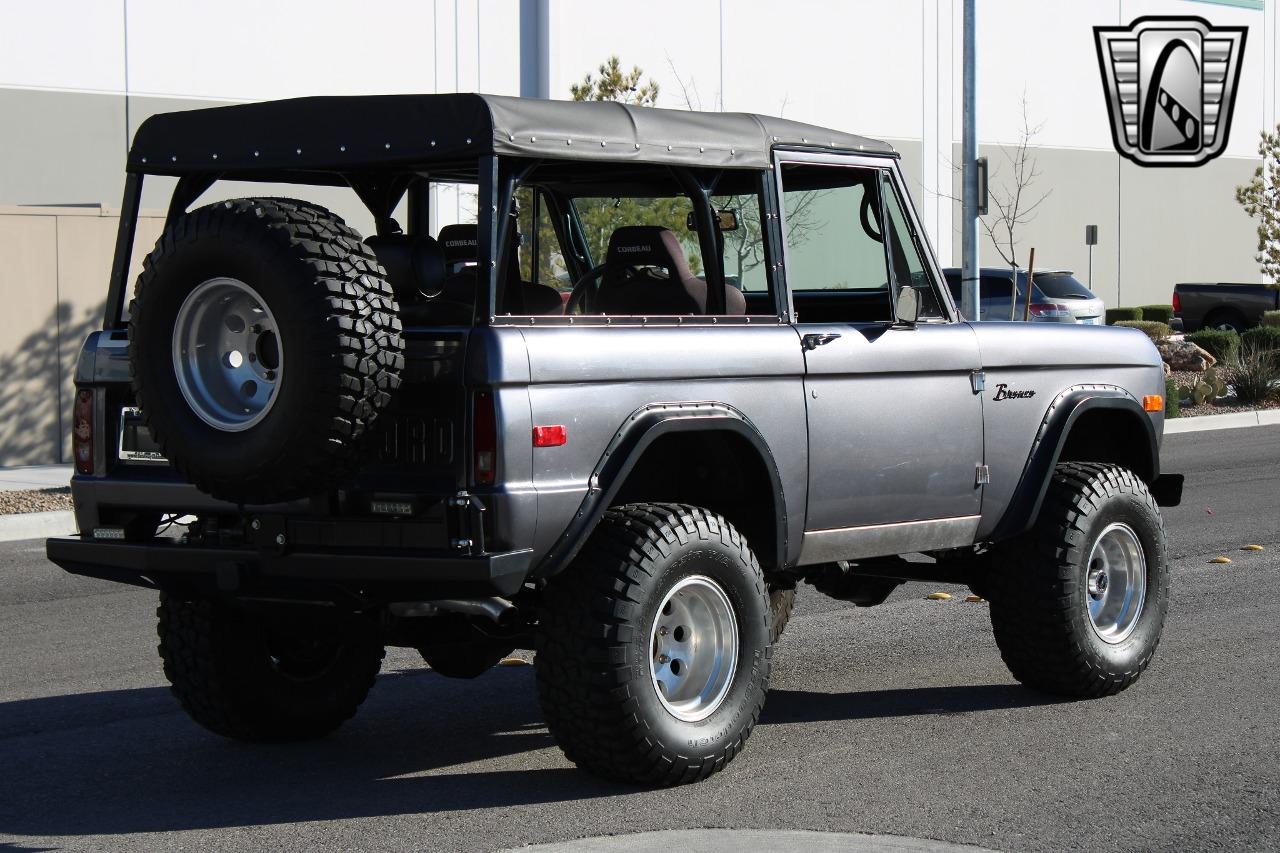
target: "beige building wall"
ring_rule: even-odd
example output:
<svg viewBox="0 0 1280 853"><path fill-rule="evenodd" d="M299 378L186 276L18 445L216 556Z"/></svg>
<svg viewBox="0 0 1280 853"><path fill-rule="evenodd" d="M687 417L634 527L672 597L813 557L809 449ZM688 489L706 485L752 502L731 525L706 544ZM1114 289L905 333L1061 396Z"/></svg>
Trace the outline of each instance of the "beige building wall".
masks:
<svg viewBox="0 0 1280 853"><path fill-rule="evenodd" d="M1261 282L1256 262L1256 226L1235 200L1233 188L1248 181L1258 163L1254 159L1225 156L1193 169L1138 167L1111 151L1052 148L1032 148L1039 174L1023 193L1027 204L1044 197L1030 221L1014 228L1017 263L1025 268L1030 247L1036 247L1036 267L1070 269L1111 307L1170 303L1174 283L1197 281ZM990 160L992 194L1002 187L1011 189L1011 148L981 144L979 153ZM1002 256L990 238L980 230L980 264L984 267L1003 266ZM961 264L960 207L957 201L953 207L956 225L950 266ZM1092 281L1089 275L1089 249L1085 242L1085 225L1098 225L1098 242L1092 252ZM998 228L996 234L1007 253L1007 236ZM960 197L959 175L955 177L953 196ZM994 223L996 211L993 204L985 222ZM955 162L960 162L960 145L953 146Z"/></svg>
<svg viewBox="0 0 1280 853"><path fill-rule="evenodd" d="M0 467L70 462L70 416L76 357L86 335L101 327L119 214L118 210L96 207L0 207L0 251L7 261L0 273L0 287L6 310L0 314ZM139 219L130 278L132 282L162 229L163 216L150 210Z"/></svg>

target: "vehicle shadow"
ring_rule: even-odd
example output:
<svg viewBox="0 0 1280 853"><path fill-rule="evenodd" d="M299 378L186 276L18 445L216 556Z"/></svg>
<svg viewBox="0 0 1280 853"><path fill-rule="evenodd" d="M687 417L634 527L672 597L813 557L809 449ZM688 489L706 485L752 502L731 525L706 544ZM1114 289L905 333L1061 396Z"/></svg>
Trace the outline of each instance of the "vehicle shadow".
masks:
<svg viewBox="0 0 1280 853"><path fill-rule="evenodd" d="M23 836L90 835L154 832L452 811L579 800L614 795L631 789L599 781L571 767L559 754L536 754L555 745L543 726L530 667L502 667L475 681L452 681L425 670L383 675L359 715L334 734L318 742L281 745L239 744L208 733L190 721L164 687L52 697L0 704L0 741L7 756L0 777L0 834Z"/></svg>
<svg viewBox="0 0 1280 853"><path fill-rule="evenodd" d="M859 720L930 715L953 715L1067 703L1075 700L1038 693L1017 684L909 688L845 693L821 693L798 690L772 689L760 720L761 725L798 723L837 720Z"/></svg>
<svg viewBox="0 0 1280 853"><path fill-rule="evenodd" d="M15 836L104 835L201 829L470 810L584 800L633 793L639 789L605 782L572 768L556 750L537 706L531 667L501 667L474 681L453 681L421 669L383 675L359 715L334 734L318 742L285 745L239 744L209 733L191 723L165 688L145 688L33 699L0 704L0 741L7 756L0 779L0 834ZM933 714L956 714L1031 706L1058 701L1012 685L984 685L823 694L800 690L772 690L760 723L762 732L771 726L829 720L853 720Z"/></svg>

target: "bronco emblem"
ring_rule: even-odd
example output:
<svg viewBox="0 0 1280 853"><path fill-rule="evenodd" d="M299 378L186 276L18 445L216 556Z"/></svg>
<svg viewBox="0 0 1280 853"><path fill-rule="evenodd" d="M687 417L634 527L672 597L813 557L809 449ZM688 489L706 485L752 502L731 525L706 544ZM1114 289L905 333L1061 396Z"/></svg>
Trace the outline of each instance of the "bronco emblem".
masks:
<svg viewBox="0 0 1280 853"><path fill-rule="evenodd" d="M1036 392L1033 390L1009 390L1008 385L1000 382L997 386L996 393L992 396L993 401L1000 401L1010 399L1022 399L1035 397Z"/></svg>

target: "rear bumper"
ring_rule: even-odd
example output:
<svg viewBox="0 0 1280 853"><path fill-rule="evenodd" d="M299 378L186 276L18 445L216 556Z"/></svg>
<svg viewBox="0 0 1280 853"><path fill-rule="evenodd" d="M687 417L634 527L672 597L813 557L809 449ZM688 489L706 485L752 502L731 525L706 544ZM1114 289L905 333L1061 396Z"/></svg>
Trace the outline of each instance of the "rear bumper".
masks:
<svg viewBox="0 0 1280 853"><path fill-rule="evenodd" d="M337 594L369 599L408 600L487 595L512 595L522 587L531 563L531 549L471 556L430 553L366 553L349 551L293 550L266 551L261 549L199 546L161 539L142 543L101 541L82 536L47 539L47 558L70 573L153 588L193 587L230 594L266 594L296 597Z"/></svg>

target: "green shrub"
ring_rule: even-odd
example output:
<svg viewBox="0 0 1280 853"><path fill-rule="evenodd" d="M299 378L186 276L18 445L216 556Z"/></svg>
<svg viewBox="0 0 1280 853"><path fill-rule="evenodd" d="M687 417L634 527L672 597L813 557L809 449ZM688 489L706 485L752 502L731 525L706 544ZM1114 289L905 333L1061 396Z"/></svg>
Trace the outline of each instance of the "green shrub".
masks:
<svg viewBox="0 0 1280 853"><path fill-rule="evenodd" d="M1240 350L1241 338L1239 334L1233 331L1212 329L1204 329L1186 335L1185 340L1195 344L1210 353L1220 362L1231 362L1237 358Z"/></svg>
<svg viewBox="0 0 1280 853"><path fill-rule="evenodd" d="M1280 327L1268 326L1259 326L1245 331L1241 336L1242 350L1246 348L1257 350L1267 350L1271 351L1280 350Z"/></svg>
<svg viewBox="0 0 1280 853"><path fill-rule="evenodd" d="M1180 401L1181 391L1173 379L1166 379L1165 396L1165 419L1180 417Z"/></svg>
<svg viewBox="0 0 1280 853"><path fill-rule="evenodd" d="M1148 305L1142 306L1138 309L1141 313L1141 319L1145 321L1151 321L1169 324L1173 317L1173 309L1172 305Z"/></svg>
<svg viewBox="0 0 1280 853"><path fill-rule="evenodd" d="M1106 310L1105 315L1106 325L1112 325L1119 321L1138 321L1143 319L1143 313L1141 308L1111 308Z"/></svg>
<svg viewBox="0 0 1280 853"><path fill-rule="evenodd" d="M1172 334L1172 330L1166 323L1141 320L1121 320L1112 324L1118 327L1135 328L1141 331L1154 341L1161 340L1168 337Z"/></svg>
<svg viewBox="0 0 1280 853"><path fill-rule="evenodd" d="M1239 356L1236 360L1225 368L1224 373L1235 392L1237 399L1243 403L1253 403L1264 402L1277 393L1276 383L1280 380L1280 349L1264 348L1247 342L1242 345Z"/></svg>
<svg viewBox="0 0 1280 853"><path fill-rule="evenodd" d="M1266 327L1280 327L1280 310L1263 312L1262 325Z"/></svg>

